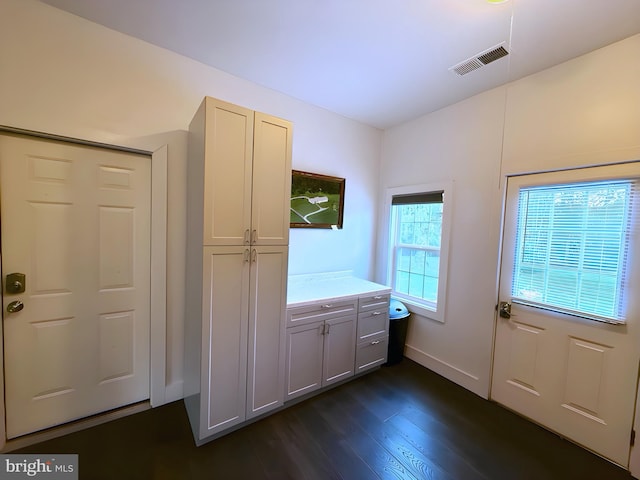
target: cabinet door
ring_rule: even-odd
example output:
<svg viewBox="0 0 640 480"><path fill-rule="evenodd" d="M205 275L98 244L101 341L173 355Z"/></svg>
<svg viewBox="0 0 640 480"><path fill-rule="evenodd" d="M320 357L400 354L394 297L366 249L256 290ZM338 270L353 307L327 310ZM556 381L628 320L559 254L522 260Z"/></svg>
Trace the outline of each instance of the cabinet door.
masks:
<svg viewBox="0 0 640 480"><path fill-rule="evenodd" d="M241 247L206 247L204 251L203 280L203 318L201 372L202 370L201 394L200 437L204 438L244 421L246 408L247 342L249 275L249 249Z"/></svg>
<svg viewBox="0 0 640 480"><path fill-rule="evenodd" d="M356 315L350 315L350 316L327 320L324 332L324 356L323 385L328 385L344 379L354 375L356 338Z"/></svg>
<svg viewBox="0 0 640 480"><path fill-rule="evenodd" d="M253 247L251 251L249 314L247 398L247 419L260 415L283 404L284 398L284 360L285 346L284 327L285 321L288 247L268 246L266 247Z"/></svg>
<svg viewBox="0 0 640 480"><path fill-rule="evenodd" d="M290 213L292 126L290 122L257 112L255 116L253 157L253 189L251 222L252 226L252 243L259 245L287 245L289 236Z"/></svg>
<svg viewBox="0 0 640 480"><path fill-rule="evenodd" d="M306 394L321 387L323 370L323 340L324 322L319 322L292 327L287 329L286 354L286 394L287 400Z"/></svg>
<svg viewBox="0 0 640 480"><path fill-rule="evenodd" d="M254 112L244 108L207 97L205 103L204 144L204 216L203 245L239 245L248 244L250 231Z"/></svg>

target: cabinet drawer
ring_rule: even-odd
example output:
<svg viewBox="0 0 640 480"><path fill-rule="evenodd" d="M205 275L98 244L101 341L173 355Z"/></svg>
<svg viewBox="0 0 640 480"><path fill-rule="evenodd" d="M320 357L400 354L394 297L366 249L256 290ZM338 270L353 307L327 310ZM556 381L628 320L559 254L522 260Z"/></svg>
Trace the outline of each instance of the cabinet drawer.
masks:
<svg viewBox="0 0 640 480"><path fill-rule="evenodd" d="M388 309L390 300L390 294L378 294L359 298L359 312L364 312L372 310L386 310L388 313Z"/></svg>
<svg viewBox="0 0 640 480"><path fill-rule="evenodd" d="M363 372L369 369L374 368L385 363L387 359L388 343L388 336L383 336L358 344L356 351L356 374Z"/></svg>
<svg viewBox="0 0 640 480"><path fill-rule="evenodd" d="M300 325L327 319L340 317L355 313L357 308L357 299L343 300L323 302L319 302L316 304L299 307L294 307L287 309L287 326Z"/></svg>
<svg viewBox="0 0 640 480"><path fill-rule="evenodd" d="M389 321L388 309L386 307L383 309L375 309L358 315L357 335L358 343L368 340L375 336L388 335Z"/></svg>

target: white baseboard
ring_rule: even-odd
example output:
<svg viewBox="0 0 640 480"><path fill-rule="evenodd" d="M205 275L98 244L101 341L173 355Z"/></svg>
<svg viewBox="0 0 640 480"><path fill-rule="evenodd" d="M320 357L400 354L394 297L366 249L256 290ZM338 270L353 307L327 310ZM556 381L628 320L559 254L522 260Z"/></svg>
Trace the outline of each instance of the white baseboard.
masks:
<svg viewBox="0 0 640 480"><path fill-rule="evenodd" d="M408 358L431 370L461 386L486 399L488 399L489 390L488 381L484 382L477 376L471 373L467 372L436 357L409 345L406 345L404 355Z"/></svg>

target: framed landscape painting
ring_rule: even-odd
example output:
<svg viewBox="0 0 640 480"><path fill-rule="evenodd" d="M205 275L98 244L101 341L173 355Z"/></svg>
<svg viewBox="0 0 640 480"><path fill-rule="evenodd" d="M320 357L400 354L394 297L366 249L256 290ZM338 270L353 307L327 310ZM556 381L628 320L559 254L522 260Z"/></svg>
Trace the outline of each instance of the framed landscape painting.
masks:
<svg viewBox="0 0 640 480"><path fill-rule="evenodd" d="M341 229L343 224L344 195L345 187L345 179L337 177L292 170L292 182L290 212L290 228L324 228Z"/></svg>

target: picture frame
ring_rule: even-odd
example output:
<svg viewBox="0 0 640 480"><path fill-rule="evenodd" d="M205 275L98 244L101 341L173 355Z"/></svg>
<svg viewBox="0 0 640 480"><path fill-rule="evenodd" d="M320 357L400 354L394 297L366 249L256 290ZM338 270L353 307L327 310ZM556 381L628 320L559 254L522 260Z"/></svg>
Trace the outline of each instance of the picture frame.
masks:
<svg viewBox="0 0 640 480"><path fill-rule="evenodd" d="M309 228L342 229L343 225L345 178L307 172L292 169L292 178L290 210L290 228Z"/></svg>

